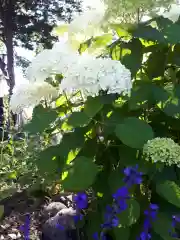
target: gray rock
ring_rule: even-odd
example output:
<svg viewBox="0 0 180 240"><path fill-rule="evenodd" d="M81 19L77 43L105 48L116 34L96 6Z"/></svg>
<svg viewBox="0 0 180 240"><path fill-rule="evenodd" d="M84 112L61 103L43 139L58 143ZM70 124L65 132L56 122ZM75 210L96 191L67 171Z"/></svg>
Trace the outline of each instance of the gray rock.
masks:
<svg viewBox="0 0 180 240"><path fill-rule="evenodd" d="M74 216L78 213L72 208L65 208L61 210L54 216L47 220L43 226L42 230L43 240L47 239L50 240L77 240L76 234L76 230L74 222Z"/></svg>
<svg viewBox="0 0 180 240"><path fill-rule="evenodd" d="M42 214L43 217L46 221L49 217L50 218L56 215L59 211L63 209L67 209L66 205L60 202L53 202L44 207Z"/></svg>

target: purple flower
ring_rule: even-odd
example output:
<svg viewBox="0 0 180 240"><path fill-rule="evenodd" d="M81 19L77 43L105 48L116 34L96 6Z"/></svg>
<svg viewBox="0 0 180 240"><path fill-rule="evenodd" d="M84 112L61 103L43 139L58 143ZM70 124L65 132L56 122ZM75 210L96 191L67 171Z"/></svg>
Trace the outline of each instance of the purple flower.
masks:
<svg viewBox="0 0 180 240"><path fill-rule="evenodd" d="M79 215L75 215L74 218L74 222L77 223L77 222L82 220L83 219L83 215L81 214L77 214Z"/></svg>
<svg viewBox="0 0 180 240"><path fill-rule="evenodd" d="M142 182L142 177L143 173L139 172L138 171L138 165L134 166L136 167L128 167L124 169L124 176L125 174L124 182L128 185L126 186L130 187L135 184L141 184Z"/></svg>
<svg viewBox="0 0 180 240"><path fill-rule="evenodd" d="M98 239L103 240L107 240L107 238L104 232L101 232L100 234L100 238L97 232L95 232L92 237L93 237L94 240L100 240Z"/></svg>
<svg viewBox="0 0 180 240"><path fill-rule="evenodd" d="M180 216L177 216L173 215L173 219L175 223L180 223Z"/></svg>
<svg viewBox="0 0 180 240"><path fill-rule="evenodd" d="M120 188L113 194L113 197L115 201L114 208L115 212L119 214L121 212L127 209L128 206L126 202L128 198L129 199L130 198L129 193L127 187L124 186Z"/></svg>
<svg viewBox="0 0 180 240"><path fill-rule="evenodd" d="M172 228L174 228L169 230L170 236L174 238L178 238L178 234L175 232L175 228L178 222L179 224L180 222L180 216L174 215L172 217Z"/></svg>
<svg viewBox="0 0 180 240"><path fill-rule="evenodd" d="M25 240L29 240L29 236L30 226L30 216L28 213L26 216L26 220L25 224L20 227L20 230L24 232L24 234Z"/></svg>
<svg viewBox="0 0 180 240"><path fill-rule="evenodd" d="M87 208L88 204L88 198L86 193L81 193L81 192L77 194L74 198L75 204L76 202L76 207L79 209L83 209Z"/></svg>
<svg viewBox="0 0 180 240"><path fill-rule="evenodd" d="M104 217L104 223L100 226L104 229L111 229L113 227L117 227L119 224L119 220L116 216L115 213L114 208L108 205L107 207L106 205L106 209Z"/></svg>
<svg viewBox="0 0 180 240"><path fill-rule="evenodd" d="M99 238L98 234L99 233L95 232L92 237L93 237L94 240L98 240Z"/></svg>
<svg viewBox="0 0 180 240"><path fill-rule="evenodd" d="M156 218L158 209L159 209L158 205L154 204L150 204L149 209L144 211L144 214L149 218L152 220L154 220Z"/></svg>
<svg viewBox="0 0 180 240"><path fill-rule="evenodd" d="M127 188L127 187L124 186L120 188L113 194L113 198L116 200L123 199L129 199L130 197L129 196L129 192Z"/></svg>
<svg viewBox="0 0 180 240"><path fill-rule="evenodd" d="M140 236L139 240L147 240L151 239L151 235L149 233L143 232L140 234Z"/></svg>
<svg viewBox="0 0 180 240"><path fill-rule="evenodd" d="M148 209L144 211L145 218L143 226L143 231L141 233L139 238L137 239L140 240L147 240L151 239L151 235L150 235L149 231L151 227L151 223L155 220L157 216L157 212L159 208L158 205L154 204L150 204Z"/></svg>

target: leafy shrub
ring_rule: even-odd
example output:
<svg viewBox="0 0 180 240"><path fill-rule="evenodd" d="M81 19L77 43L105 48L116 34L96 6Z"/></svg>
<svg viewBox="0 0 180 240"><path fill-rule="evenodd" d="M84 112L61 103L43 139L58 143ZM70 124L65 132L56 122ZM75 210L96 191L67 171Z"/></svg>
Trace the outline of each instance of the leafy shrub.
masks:
<svg viewBox="0 0 180 240"><path fill-rule="evenodd" d="M39 170L44 177L48 175L50 180L60 180L63 190L77 193L75 200L80 212L78 224L84 224L89 238L101 239L108 234L114 239L120 238L124 240L133 239L160 239L169 240L180 236L178 225L179 220L178 213L180 206L180 171L179 167L180 121L180 86L179 82L180 60L180 21L174 22L162 17L158 17L150 21L139 24L130 29L123 29L120 25L116 27L117 33L123 32L119 38L106 48L106 58L108 53L113 60L118 60L130 71L133 79L131 92L126 94L114 92L111 84L110 94L106 94L110 89L101 89L100 95L89 96L91 92L86 90L86 96L76 93L78 101L74 101L74 97L63 92L56 101L56 106L52 108L41 104L34 108L32 120L26 125L24 130L35 135L51 134L56 130L63 135L59 144L45 147L37 152L34 157ZM69 94L71 85L66 84L63 80L64 88ZM72 82L75 90L80 82ZM84 79L89 72L82 72ZM107 66L108 77L112 77ZM163 164L163 168L159 168L158 162ZM82 84L79 90L83 90L85 85ZM89 89L94 85L90 81ZM74 62L70 62L73 70ZM94 77L96 72L91 72ZM152 27L151 22L156 23ZM98 62L104 63L102 59Z"/></svg>

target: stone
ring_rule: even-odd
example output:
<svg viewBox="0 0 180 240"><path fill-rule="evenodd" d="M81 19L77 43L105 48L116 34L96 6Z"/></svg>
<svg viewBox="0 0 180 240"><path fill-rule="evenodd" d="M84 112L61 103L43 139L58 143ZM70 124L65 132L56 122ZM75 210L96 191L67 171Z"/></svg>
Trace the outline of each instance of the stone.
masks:
<svg viewBox="0 0 180 240"><path fill-rule="evenodd" d="M61 210L54 216L47 220L43 226L42 231L42 240L78 240L77 235L77 231L75 227L74 220L74 216L78 213L72 208L65 208Z"/></svg>
<svg viewBox="0 0 180 240"><path fill-rule="evenodd" d="M66 205L60 202L53 202L44 207L42 214L43 217L46 221L49 217L50 218L56 215L60 210L68 208L66 206Z"/></svg>

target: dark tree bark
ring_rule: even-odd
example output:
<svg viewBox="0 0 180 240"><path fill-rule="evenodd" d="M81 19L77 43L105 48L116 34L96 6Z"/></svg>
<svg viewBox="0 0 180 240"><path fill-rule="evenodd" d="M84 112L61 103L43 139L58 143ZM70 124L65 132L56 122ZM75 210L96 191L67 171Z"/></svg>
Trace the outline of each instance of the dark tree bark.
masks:
<svg viewBox="0 0 180 240"><path fill-rule="evenodd" d="M13 0L5 0L4 3L4 11L2 14L3 18L4 30L4 38L7 51L7 65L8 79L7 81L10 88L10 96L12 93L13 89L15 85L15 81L14 66L14 57L13 40L14 22L14 5L15 1Z"/></svg>

